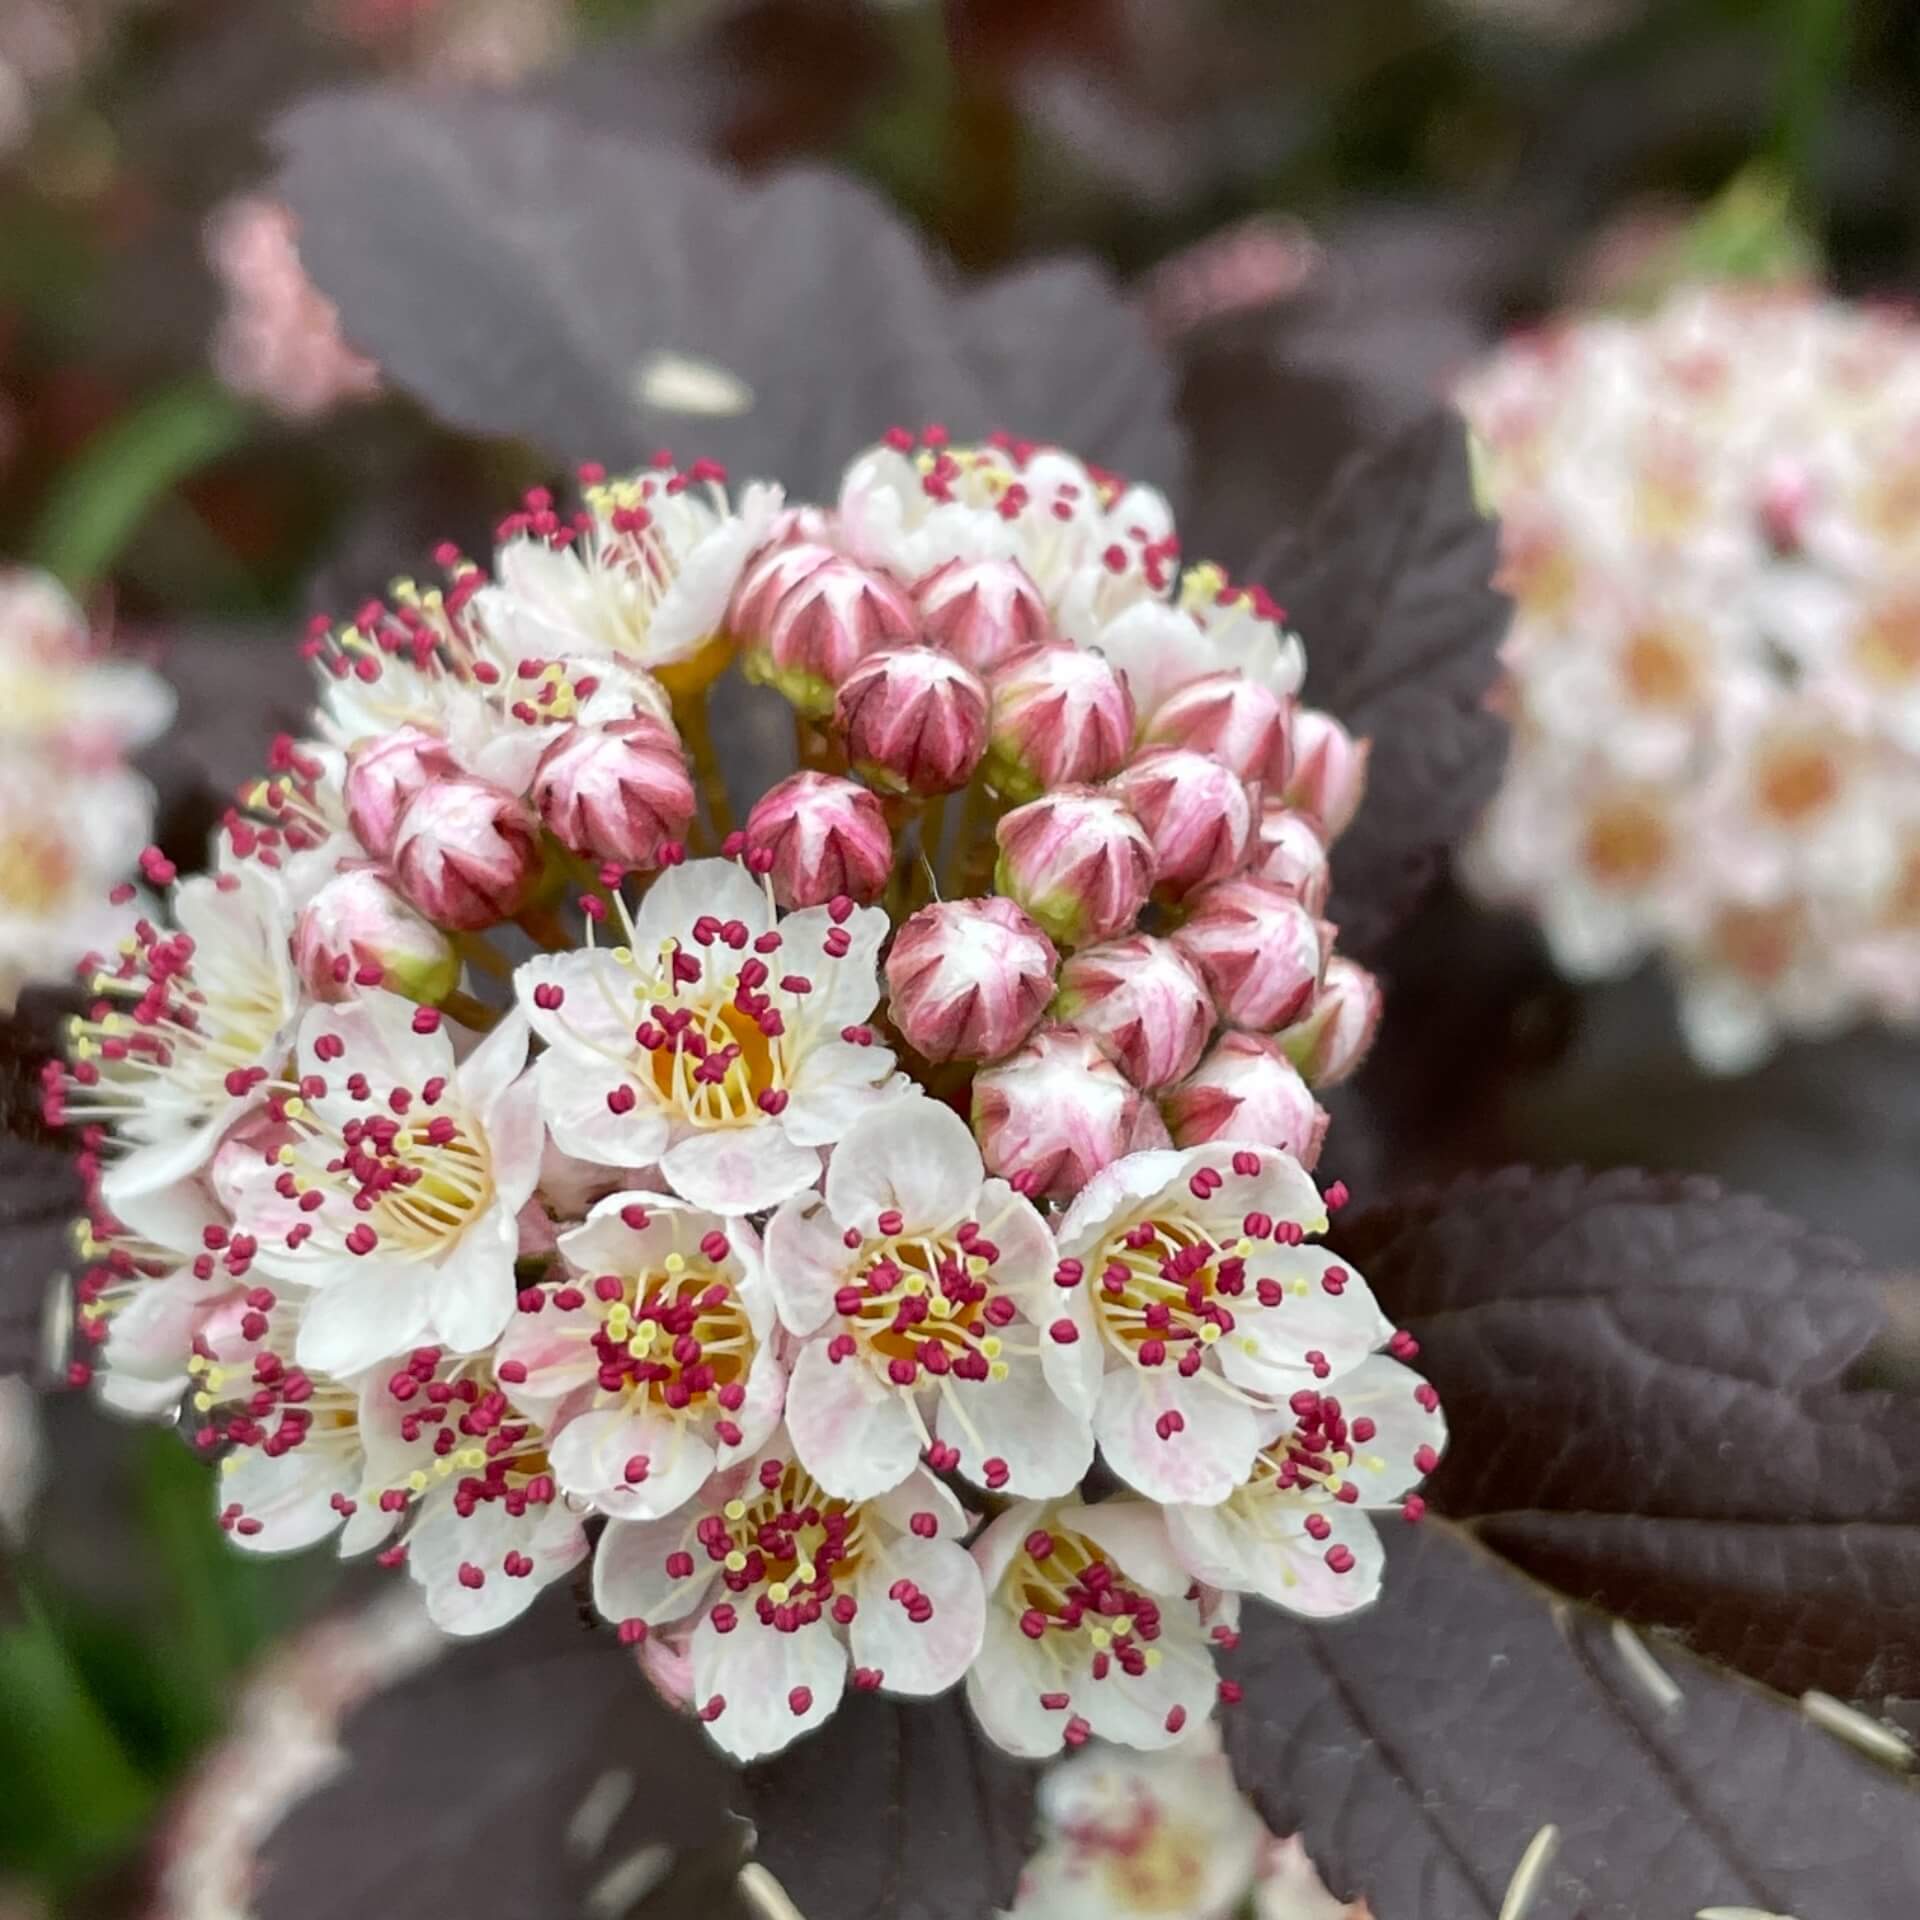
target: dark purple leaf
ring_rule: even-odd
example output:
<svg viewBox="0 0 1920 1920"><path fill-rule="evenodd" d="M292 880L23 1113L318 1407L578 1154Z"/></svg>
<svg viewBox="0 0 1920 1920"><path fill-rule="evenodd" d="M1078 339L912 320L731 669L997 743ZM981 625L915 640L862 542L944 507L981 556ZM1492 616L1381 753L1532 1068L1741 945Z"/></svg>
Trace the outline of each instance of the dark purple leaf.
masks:
<svg viewBox="0 0 1920 1920"><path fill-rule="evenodd" d="M1340 1221L1337 1240L1422 1344L1421 1366L1440 1388L1454 1439L1430 1491L1433 1504L1538 1577L1631 1619L1681 1631L1697 1649L1791 1694L1810 1689L1876 1702L1920 1693L1920 1399L1852 1386L1846 1376L1884 1326L1880 1292L1849 1247L1813 1235L1758 1202L1682 1176L1568 1171L1475 1177Z"/></svg>
<svg viewBox="0 0 1920 1920"><path fill-rule="evenodd" d="M1336 1895L1368 1898L1375 1914L1431 1920L1496 1920L1523 1857L1543 1827L1556 1827L1559 1842L1525 1910L1537 1920L1649 1920L1719 1908L1868 1920L1906 1920L1920 1879L1920 1805L1908 1783L1811 1723L1790 1704L1656 1641L1649 1648L1669 1684L1662 1686L1605 1619L1545 1593L1441 1525L1394 1529L1383 1601L1361 1617L1313 1629L1264 1608L1250 1610L1233 1668L1247 1695L1223 1720L1239 1778L1277 1833L1299 1832Z"/></svg>
<svg viewBox="0 0 1920 1920"><path fill-rule="evenodd" d="M1336 851L1333 917L1342 929L1342 949L1366 959L1436 877L1444 850L1469 829L1499 783L1506 727L1488 706L1509 606L1490 584L1497 561L1497 531L1475 502L1463 424L1450 410L1437 410L1347 462L1320 511L1301 533L1280 535L1257 556L1248 571L1280 600L1308 647L1307 697L1373 741L1367 799Z"/></svg>
<svg viewBox="0 0 1920 1920"><path fill-rule="evenodd" d="M758 1832L756 1851L809 1920L975 1920L1007 1904L1028 1851L1036 1770L1001 1753L980 1735L957 1692L932 1701L889 1701L876 1696L850 1696L823 1730L746 1776L744 1805Z"/></svg>
<svg viewBox="0 0 1920 1920"><path fill-rule="evenodd" d="M667 1709L608 1634L587 1627L555 1591L515 1627L489 1639L455 1644L423 1671L369 1700L345 1724L347 1763L334 1781L292 1811L264 1847L256 1909L262 1920L332 1920L355 1911L402 1911L413 1920L462 1920L469 1915L513 1915L518 1920L628 1920L735 1920L730 1889L743 1838L726 1811L731 1778L694 1722Z"/></svg>
<svg viewBox="0 0 1920 1920"><path fill-rule="evenodd" d="M636 463L668 442L816 497L830 491L845 460L895 421L940 420L961 437L1004 426L1033 437L1071 439L1086 457L1165 485L1177 481L1181 447L1170 417L1171 373L1096 269L1065 262L968 289L941 268L903 224L863 188L836 174L800 169L751 185L688 153L592 130L562 109L506 100L472 106L376 92L315 98L278 124L285 164L276 186L300 217L303 260L340 309L346 333L402 386L461 429L530 440L554 458ZM707 395L687 393L689 371L707 376Z"/></svg>

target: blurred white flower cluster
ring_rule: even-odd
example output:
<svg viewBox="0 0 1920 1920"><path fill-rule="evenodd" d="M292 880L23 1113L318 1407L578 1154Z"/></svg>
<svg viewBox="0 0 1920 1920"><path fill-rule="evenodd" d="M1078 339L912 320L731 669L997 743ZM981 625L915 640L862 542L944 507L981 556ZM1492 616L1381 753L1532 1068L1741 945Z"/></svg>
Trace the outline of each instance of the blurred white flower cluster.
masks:
<svg viewBox="0 0 1920 1920"><path fill-rule="evenodd" d="M1040 1845L1024 1871L1010 1920L1223 1920L1247 1914L1253 1920L1372 1920L1367 1901L1345 1902L1329 1892L1298 1837L1276 1840L1234 1783L1229 1762L1215 1743L1146 1754L1096 1745L1052 1767L1039 1789Z"/></svg>
<svg viewBox="0 0 1920 1920"><path fill-rule="evenodd" d="M1703 1066L1733 1073L1758 1064L1784 1036L1819 1035L1860 1019L1920 1022L1920 327L1904 316L1797 290L1683 289L1650 316L1576 319L1513 341L1467 381L1458 395L1483 444L1486 477L1505 526L1504 583L1517 605L1507 658L1514 741L1508 776L1465 862L1480 894L1534 912L1563 971L1578 979L1615 975L1660 952L1676 976L1685 1037Z"/></svg>
<svg viewBox="0 0 1920 1920"><path fill-rule="evenodd" d="M11 1011L22 985L32 978L62 978L86 952L116 943L131 927L131 899L108 895L131 871L152 827L153 795L147 783L124 764L124 754L160 733L173 715L172 695L164 683L141 666L100 659L83 614L54 579L38 572L0 570L0 1012Z"/></svg>

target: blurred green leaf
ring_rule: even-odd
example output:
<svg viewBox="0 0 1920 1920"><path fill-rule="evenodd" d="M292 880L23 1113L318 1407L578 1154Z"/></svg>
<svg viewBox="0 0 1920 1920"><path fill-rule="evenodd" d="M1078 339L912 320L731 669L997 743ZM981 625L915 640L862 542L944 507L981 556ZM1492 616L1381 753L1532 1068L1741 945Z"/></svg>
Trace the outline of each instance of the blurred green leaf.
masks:
<svg viewBox="0 0 1920 1920"><path fill-rule="evenodd" d="M208 377L195 377L161 390L96 435L73 460L55 486L30 542L31 557L82 596L103 578L153 507L192 473L244 443L254 418L249 408Z"/></svg>

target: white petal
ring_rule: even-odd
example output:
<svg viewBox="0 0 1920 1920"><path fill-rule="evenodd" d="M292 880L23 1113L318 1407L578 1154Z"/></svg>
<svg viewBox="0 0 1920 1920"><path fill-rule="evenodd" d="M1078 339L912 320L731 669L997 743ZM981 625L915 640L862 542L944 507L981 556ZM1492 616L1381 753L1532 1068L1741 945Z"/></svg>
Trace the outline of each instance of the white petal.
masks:
<svg viewBox="0 0 1920 1920"><path fill-rule="evenodd" d="M562 1489L592 1502L603 1511L625 1519L657 1520L677 1511L701 1489L715 1468L713 1446L699 1431L685 1428L668 1416L643 1407L637 1410L614 1408L581 1414L563 1425L550 1443L549 1453L555 1475ZM649 1462L645 1479L630 1486L625 1477L626 1464L637 1457Z"/></svg>
<svg viewBox="0 0 1920 1920"><path fill-rule="evenodd" d="M912 1094L915 1089L901 1078L888 1079L894 1065L893 1052L879 1045L860 1045L837 1038L812 1044L798 1059L781 1122L789 1138L802 1145L832 1145L862 1116Z"/></svg>
<svg viewBox="0 0 1920 1920"><path fill-rule="evenodd" d="M602 1534L593 1560L593 1599L596 1610L614 1625L633 1617L657 1625L682 1618L700 1605L718 1571L693 1535L693 1516L684 1514L657 1522L610 1521ZM689 1577L677 1578L667 1571L667 1560L679 1551L689 1552L695 1569Z"/></svg>
<svg viewBox="0 0 1920 1920"><path fill-rule="evenodd" d="M439 1341L456 1353L475 1353L493 1344L514 1314L517 1291L514 1268L518 1244L517 1227L513 1216L498 1200L472 1224L431 1273L428 1286L432 1324Z"/></svg>
<svg viewBox="0 0 1920 1920"><path fill-rule="evenodd" d="M887 1691L913 1695L933 1695L959 1681L981 1648L986 1616L986 1598L978 1567L965 1549L950 1541L909 1539L890 1547L884 1563L864 1568L856 1584L857 1613L850 1629L850 1647L855 1664L880 1671ZM931 1617L917 1625L904 1606L888 1597L893 1584L909 1579L933 1606Z"/></svg>
<svg viewBox="0 0 1920 1920"><path fill-rule="evenodd" d="M1370 1419L1376 1429L1367 1441L1353 1440L1349 1475L1360 1485L1363 1504L1370 1506L1389 1506L1419 1484L1425 1473L1414 1457L1423 1446L1443 1453L1447 1440L1446 1422L1437 1403L1430 1411L1417 1396L1427 1384L1420 1375L1387 1356L1375 1353L1338 1379L1330 1389L1350 1427L1356 1419Z"/></svg>
<svg viewBox="0 0 1920 1920"><path fill-rule="evenodd" d="M945 1104L923 1096L894 1102L857 1120L842 1138L828 1169L825 1196L837 1222L873 1234L880 1214L898 1211L908 1233L947 1229L970 1215L979 1197L984 1172L978 1148L966 1123Z"/></svg>
<svg viewBox="0 0 1920 1920"><path fill-rule="evenodd" d="M1101 1739L1143 1750L1155 1750L1201 1736L1216 1697L1217 1682L1208 1645L1194 1622L1164 1614L1160 1638L1155 1644L1162 1658L1143 1674L1127 1674L1116 1662L1099 1681L1089 1673L1071 1689L1074 1706Z"/></svg>
<svg viewBox="0 0 1920 1920"><path fill-rule="evenodd" d="M968 1704L984 1732L1005 1751L1022 1758L1045 1759L1060 1751L1069 1711L1052 1711L1041 1706L1040 1696L1057 1688L1057 1672L999 1607L990 1612L980 1653L965 1677Z"/></svg>
<svg viewBox="0 0 1920 1920"><path fill-rule="evenodd" d="M943 1392L936 1427L940 1439L960 1452L960 1470L978 1486L988 1485L982 1463L995 1457L1006 1463L1007 1477L996 1489L1021 1499L1064 1496L1078 1485L1092 1461L1093 1433L1088 1417L1057 1400L1037 1359L1013 1355L1004 1362L1010 1370L1004 1380L950 1382Z"/></svg>
<svg viewBox="0 0 1920 1920"><path fill-rule="evenodd" d="M296 1343L296 1356L301 1366L340 1377L349 1376L420 1345L430 1323L427 1269L402 1263L380 1266L356 1260L355 1270L317 1290L305 1308Z"/></svg>
<svg viewBox="0 0 1920 1920"><path fill-rule="evenodd" d="M529 1027L525 1012L517 1007L505 1015L458 1067L454 1081L468 1110L483 1114L521 1074L527 1063Z"/></svg>
<svg viewBox="0 0 1920 1920"><path fill-rule="evenodd" d="M917 1466L922 1442L902 1392L877 1379L858 1355L836 1365L828 1358L826 1341L817 1339L802 1349L789 1383L787 1420L794 1447L802 1463L827 1492L843 1499L862 1500L885 1492L908 1477Z"/></svg>
<svg viewBox="0 0 1920 1920"><path fill-rule="evenodd" d="M620 1065L565 1040L549 1047L534 1069L540 1107L553 1140L567 1153L607 1165L636 1168L655 1164L667 1147L671 1125L644 1084ZM624 1085L639 1094L635 1107L617 1115L607 1104L608 1095Z"/></svg>
<svg viewBox="0 0 1920 1920"><path fill-rule="evenodd" d="M695 1703L703 1707L718 1695L726 1705L708 1725L709 1736L730 1756L744 1763L778 1751L831 1716L841 1699L846 1677L846 1650L824 1618L787 1634L761 1622L756 1611L741 1609L734 1630L722 1635L707 1618L695 1628L692 1643ZM794 1699L798 1689L806 1689L807 1702L796 1710Z"/></svg>
<svg viewBox="0 0 1920 1920"><path fill-rule="evenodd" d="M1212 1505L1226 1498L1246 1475L1258 1445L1256 1421L1249 1407L1201 1378L1182 1380L1172 1365L1153 1369L1124 1364L1106 1373L1094 1419L1095 1434L1107 1463L1127 1483L1153 1501ZM1178 1413L1184 1425L1163 1440L1157 1424L1167 1413Z"/></svg>
<svg viewBox="0 0 1920 1920"><path fill-rule="evenodd" d="M412 1576L425 1592L428 1615L443 1632L464 1636L495 1630L522 1614L546 1585L563 1576L588 1555L588 1542L576 1517L560 1502L530 1507L516 1519L499 1499L479 1502L469 1516L460 1515L449 1492L428 1502L407 1537L407 1563ZM517 1576L506 1573L504 1563L509 1553L521 1553L533 1562L531 1571ZM479 1569L480 1585L470 1587L460 1576L463 1566Z"/></svg>
<svg viewBox="0 0 1920 1920"><path fill-rule="evenodd" d="M230 1457L236 1463L218 1476L215 1499L220 1510L237 1503L243 1518L261 1523L258 1532L230 1531L228 1538L250 1551L276 1553L303 1549L330 1535L341 1523L342 1516L331 1504L336 1495L351 1498L358 1490L358 1458L350 1449L307 1443L272 1457L257 1447L242 1448Z"/></svg>
<svg viewBox="0 0 1920 1920"><path fill-rule="evenodd" d="M655 878L636 916L631 944L635 952L651 955L668 939L678 939L697 955L700 950L692 943L694 922L707 915L725 923L737 920L746 925L750 939L771 929L774 918L766 888L735 862L721 859L702 859L664 870Z"/></svg>
<svg viewBox="0 0 1920 1920"><path fill-rule="evenodd" d="M1172 1547L1162 1509L1151 1502L1123 1498L1061 1508L1057 1519L1061 1528L1082 1534L1120 1567L1131 1584L1163 1596L1185 1594L1190 1582Z"/></svg>
<svg viewBox="0 0 1920 1920"><path fill-rule="evenodd" d="M1247 1290L1235 1308L1236 1328L1218 1342L1215 1350L1224 1376L1248 1390L1281 1400L1298 1388L1320 1386L1332 1392L1338 1379L1391 1337L1393 1331L1362 1277L1346 1262L1319 1246L1261 1248L1247 1263ZM1261 1277L1277 1280L1286 1290L1280 1305L1268 1309L1257 1302L1256 1287ZM1322 1276L1336 1269L1343 1277L1343 1291L1337 1296L1326 1291ZM1318 1352L1329 1371L1322 1373L1304 1357Z"/></svg>
<svg viewBox="0 0 1920 1920"><path fill-rule="evenodd" d="M1371 1603L1379 1594L1385 1556L1375 1529L1363 1512L1334 1503L1289 1502L1286 1496L1254 1491L1212 1508L1173 1507L1166 1510L1169 1534L1183 1565L1205 1585L1255 1594L1288 1611L1321 1619L1351 1613ZM1325 1556L1336 1547L1345 1547L1354 1560L1346 1574L1336 1574ZM1305 1530L1310 1511L1327 1525L1326 1537L1317 1540Z"/></svg>
<svg viewBox="0 0 1920 1920"><path fill-rule="evenodd" d="M794 1145L776 1125L768 1124L690 1135L658 1157L661 1174L681 1196L696 1206L725 1214L744 1215L766 1211L812 1186L819 1176L820 1158L817 1149Z"/></svg>
<svg viewBox="0 0 1920 1920"><path fill-rule="evenodd" d="M764 1266L781 1322L792 1333L805 1337L821 1328L833 1314L835 1291L849 1280L852 1258L830 1213L813 1195L801 1195L784 1203L768 1224Z"/></svg>

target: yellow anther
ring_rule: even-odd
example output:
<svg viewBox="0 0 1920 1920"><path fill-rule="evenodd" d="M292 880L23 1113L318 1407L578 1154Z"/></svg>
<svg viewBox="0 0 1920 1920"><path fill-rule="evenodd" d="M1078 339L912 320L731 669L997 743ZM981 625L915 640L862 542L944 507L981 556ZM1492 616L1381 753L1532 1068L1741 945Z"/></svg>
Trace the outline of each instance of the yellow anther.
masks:
<svg viewBox="0 0 1920 1920"><path fill-rule="evenodd" d="M416 1469L407 1476L406 1485L412 1493L419 1494L425 1491L429 1483L428 1475L423 1471Z"/></svg>
<svg viewBox="0 0 1920 1920"><path fill-rule="evenodd" d="M983 1275L989 1271L990 1264L985 1257L977 1254L968 1256L966 1264L969 1272L976 1276Z"/></svg>
<svg viewBox="0 0 1920 1920"><path fill-rule="evenodd" d="M936 1294L929 1303L929 1312L933 1318L943 1320L950 1318L954 1310L952 1302L943 1294Z"/></svg>
<svg viewBox="0 0 1920 1920"><path fill-rule="evenodd" d="M237 1453L230 1453L223 1458L220 1463L220 1469L223 1474L231 1474L239 1470L242 1463L242 1456Z"/></svg>
<svg viewBox="0 0 1920 1920"><path fill-rule="evenodd" d="M283 1166L294 1166L297 1156L291 1143L284 1143L276 1151L274 1157L277 1163Z"/></svg>
<svg viewBox="0 0 1920 1920"><path fill-rule="evenodd" d="M1164 1656L1159 1648L1149 1647L1143 1650L1143 1660L1146 1667L1150 1670L1158 1667L1161 1663Z"/></svg>
<svg viewBox="0 0 1920 1920"><path fill-rule="evenodd" d="M193 1398L193 1404L197 1411L204 1412L209 1411L215 1403L212 1394L203 1391L195 1394Z"/></svg>
<svg viewBox="0 0 1920 1920"><path fill-rule="evenodd" d="M1113 1635L1105 1628L1097 1627L1090 1630L1090 1642L1095 1650L1104 1651L1111 1647Z"/></svg>
<svg viewBox="0 0 1920 1920"><path fill-rule="evenodd" d="M768 1599L774 1606L784 1605L790 1597L790 1589L785 1581L775 1581L768 1586Z"/></svg>
<svg viewBox="0 0 1920 1920"><path fill-rule="evenodd" d="M981 1340L980 1347L982 1352L990 1361L998 1358L1003 1350L1003 1344L997 1336L990 1335Z"/></svg>
<svg viewBox="0 0 1920 1920"><path fill-rule="evenodd" d="M1260 1350L1260 1346L1258 1340L1251 1336L1243 1336L1239 1343L1242 1351L1249 1355L1257 1356Z"/></svg>
<svg viewBox="0 0 1920 1920"><path fill-rule="evenodd" d="M288 1119L298 1119L304 1116L307 1111L306 1102L296 1094L285 1101L283 1111Z"/></svg>
<svg viewBox="0 0 1920 1920"><path fill-rule="evenodd" d="M1010 1374L1010 1368L1005 1361L994 1361L989 1367L990 1379L996 1382L1006 1381Z"/></svg>
<svg viewBox="0 0 1920 1920"><path fill-rule="evenodd" d="M476 1471L484 1468L487 1462L487 1457L483 1448L469 1448L459 1451L455 1457L457 1464L468 1471Z"/></svg>
<svg viewBox="0 0 1920 1920"><path fill-rule="evenodd" d="M1220 1328L1215 1322L1207 1322L1202 1325L1199 1331L1199 1337L1202 1345L1211 1345L1217 1342L1220 1337Z"/></svg>
<svg viewBox="0 0 1920 1920"><path fill-rule="evenodd" d="M683 1272L687 1264L683 1255L677 1252L671 1252L664 1257L663 1265L666 1272L673 1275L677 1275Z"/></svg>
<svg viewBox="0 0 1920 1920"><path fill-rule="evenodd" d="M726 1569L736 1573L744 1570L747 1563L747 1557L744 1552L736 1548L728 1553L724 1562Z"/></svg>
<svg viewBox="0 0 1920 1920"><path fill-rule="evenodd" d="M611 956L616 964L623 966L631 965L633 957L631 948L623 944L611 948Z"/></svg>
<svg viewBox="0 0 1920 1920"><path fill-rule="evenodd" d="M919 1296L927 1290L927 1281L920 1273L909 1273L902 1284L901 1291L908 1296Z"/></svg>
<svg viewBox="0 0 1920 1920"><path fill-rule="evenodd" d="M1234 1257L1244 1259L1250 1256L1254 1250L1253 1242L1248 1238L1243 1236L1236 1243L1233 1250Z"/></svg>
<svg viewBox="0 0 1920 1920"><path fill-rule="evenodd" d="M734 1499L727 1502L723 1508L724 1516L730 1521L737 1522L745 1517L746 1509L744 1502L738 1499Z"/></svg>
<svg viewBox="0 0 1920 1920"><path fill-rule="evenodd" d="M802 1585L810 1585L817 1579L817 1570L812 1562L803 1560L795 1569L795 1583Z"/></svg>

